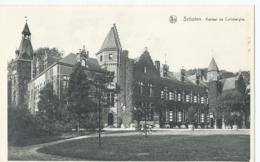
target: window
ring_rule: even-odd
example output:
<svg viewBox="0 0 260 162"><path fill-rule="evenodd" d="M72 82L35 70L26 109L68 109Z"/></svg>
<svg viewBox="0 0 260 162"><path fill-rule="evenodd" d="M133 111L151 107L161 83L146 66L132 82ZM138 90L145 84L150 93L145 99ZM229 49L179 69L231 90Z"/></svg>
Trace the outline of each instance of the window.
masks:
<svg viewBox="0 0 260 162"><path fill-rule="evenodd" d="M182 94L178 93L178 101L181 101L181 95Z"/></svg>
<svg viewBox="0 0 260 162"><path fill-rule="evenodd" d="M188 95L186 95L186 102L189 102L190 100L190 96Z"/></svg>
<svg viewBox="0 0 260 162"><path fill-rule="evenodd" d="M197 103L197 96L194 96L194 103Z"/></svg>
<svg viewBox="0 0 260 162"><path fill-rule="evenodd" d="M67 89L68 88L69 76L64 75L63 78L63 89Z"/></svg>
<svg viewBox="0 0 260 162"><path fill-rule="evenodd" d="M204 123L204 119L205 117L203 112L201 115L201 122Z"/></svg>
<svg viewBox="0 0 260 162"><path fill-rule="evenodd" d="M204 97L201 97L201 102L203 105L204 101Z"/></svg>
<svg viewBox="0 0 260 162"><path fill-rule="evenodd" d="M161 90L161 99L164 99L164 92L165 91Z"/></svg>
<svg viewBox="0 0 260 162"><path fill-rule="evenodd" d="M114 106L114 98L115 96L113 92L108 92L110 93L107 93L106 101L107 99L107 105L112 106Z"/></svg>
<svg viewBox="0 0 260 162"><path fill-rule="evenodd" d="M180 112L178 112L178 117L177 115L178 119L177 121L180 122L182 121L182 113Z"/></svg>
<svg viewBox="0 0 260 162"><path fill-rule="evenodd" d="M169 111L169 121L172 122L173 120L173 111Z"/></svg>
<svg viewBox="0 0 260 162"><path fill-rule="evenodd" d="M102 62L103 58L102 54L100 57L100 62Z"/></svg>
<svg viewBox="0 0 260 162"><path fill-rule="evenodd" d="M140 82L138 83L139 87L139 94L142 95L143 93L143 86L144 86L143 82Z"/></svg>
<svg viewBox="0 0 260 162"><path fill-rule="evenodd" d="M113 56L111 52L109 55L109 60L112 60L112 56Z"/></svg>
<svg viewBox="0 0 260 162"><path fill-rule="evenodd" d="M169 100L174 100L174 93L173 92L169 92Z"/></svg>
<svg viewBox="0 0 260 162"><path fill-rule="evenodd" d="M144 73L148 72L147 71L146 66L144 66Z"/></svg>
<svg viewBox="0 0 260 162"><path fill-rule="evenodd" d="M153 93L153 88L152 84L148 84L149 90L149 96L152 97Z"/></svg>

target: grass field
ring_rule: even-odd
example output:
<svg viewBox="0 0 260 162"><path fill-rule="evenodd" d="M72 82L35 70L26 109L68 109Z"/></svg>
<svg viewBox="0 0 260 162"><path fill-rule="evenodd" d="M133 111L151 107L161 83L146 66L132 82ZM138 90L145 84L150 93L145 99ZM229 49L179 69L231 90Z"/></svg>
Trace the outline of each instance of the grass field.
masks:
<svg viewBox="0 0 260 162"><path fill-rule="evenodd" d="M98 148L98 138L94 137L77 140L44 147L38 150L40 152L56 155L79 158L87 160L159 160L174 160L179 161L190 160L207 161L211 160L218 161L222 160L246 161L250 159L250 142L249 135L220 135L198 136L176 135L172 136L168 135L160 136L162 135L153 135L146 137L139 135L132 136L112 137L102 137L102 147Z"/></svg>

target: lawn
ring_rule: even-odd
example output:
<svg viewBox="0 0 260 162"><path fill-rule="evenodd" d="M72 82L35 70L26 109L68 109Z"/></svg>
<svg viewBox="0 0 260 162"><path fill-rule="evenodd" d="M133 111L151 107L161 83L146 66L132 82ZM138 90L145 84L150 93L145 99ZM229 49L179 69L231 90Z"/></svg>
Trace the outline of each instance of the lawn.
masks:
<svg viewBox="0 0 260 162"><path fill-rule="evenodd" d="M148 160L167 161L169 160L178 161L190 160L195 161L207 161L211 160L216 161L227 161L231 160L236 161L248 161L250 157L250 137L247 135L220 135L198 136L190 136L176 135L172 136L168 135L163 136L159 135L146 137L139 135L133 136L111 137L102 137L102 147L98 148L98 138L94 137L77 140L44 147L38 150L40 152L51 154L71 157L75 157L87 160L134 160L132 161L141 160Z"/></svg>

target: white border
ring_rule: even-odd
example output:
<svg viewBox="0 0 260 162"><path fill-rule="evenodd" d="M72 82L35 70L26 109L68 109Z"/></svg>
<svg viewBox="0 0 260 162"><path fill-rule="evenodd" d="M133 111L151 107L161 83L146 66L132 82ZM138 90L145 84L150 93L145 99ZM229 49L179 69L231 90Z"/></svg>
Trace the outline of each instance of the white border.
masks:
<svg viewBox="0 0 260 162"><path fill-rule="evenodd" d="M255 53L255 108L255 137L258 137L260 129L260 123L259 106L258 108L259 102L258 97L259 87L257 83L260 83L260 76L258 75L260 67L258 50L257 46L259 43L258 38L259 40L259 34L256 30L260 28L259 23L259 1L255 0L195 0L197 1L191 0L136 0L122 0L120 1L112 0L60 0L0 0L0 5L83 5L81 4L88 5L171 5L200 5L226 5L230 4L237 5L244 5L255 4L255 46L254 45ZM260 150L260 143L258 139L259 138L255 138L255 153L256 153ZM260 154L255 154L255 162L256 161L260 161ZM0 86L1 88L2 90L2 86Z"/></svg>

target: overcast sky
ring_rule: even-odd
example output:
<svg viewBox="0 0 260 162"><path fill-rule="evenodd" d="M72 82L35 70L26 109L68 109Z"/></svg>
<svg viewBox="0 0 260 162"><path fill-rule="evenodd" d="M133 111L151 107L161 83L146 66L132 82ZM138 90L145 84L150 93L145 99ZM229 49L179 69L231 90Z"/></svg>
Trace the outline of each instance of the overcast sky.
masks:
<svg viewBox="0 0 260 162"><path fill-rule="evenodd" d="M244 7L227 7L222 6L216 7L198 7L178 6L165 7L167 6L155 7L134 6L108 7L84 7L80 6L68 7L44 7L0 7L0 33L2 42L0 51L8 61L15 56L15 49L18 48L21 40L21 32L25 23L24 15L28 17L28 22L32 35L32 42L34 50L40 47L55 47L67 54L71 52L77 52L84 44L89 51L91 57L95 57L95 54L99 49L106 35L114 23L116 24L123 49L129 50L129 57L133 58L138 57L143 51L146 46L153 60L167 61L172 71L179 71L182 66L186 69L207 67L212 57L214 57L220 69L225 69L230 71L247 70L251 68L253 52L253 12L252 8ZM211 18L241 18L245 21L218 21L210 22L205 20L206 17ZM184 16L201 18L203 21L183 21ZM169 23L169 16L174 15L178 18L176 23Z"/></svg>

